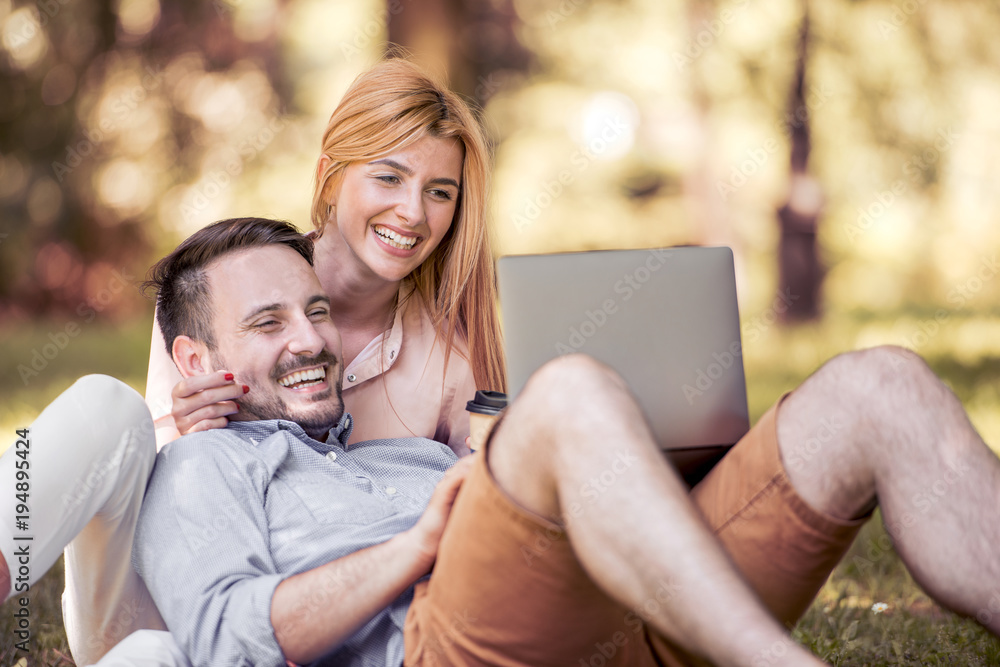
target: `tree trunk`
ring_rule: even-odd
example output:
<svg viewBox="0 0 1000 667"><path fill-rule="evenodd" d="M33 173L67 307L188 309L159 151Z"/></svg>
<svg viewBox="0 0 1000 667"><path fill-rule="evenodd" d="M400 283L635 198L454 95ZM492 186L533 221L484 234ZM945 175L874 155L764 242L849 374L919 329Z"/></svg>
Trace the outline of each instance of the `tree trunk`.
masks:
<svg viewBox="0 0 1000 667"><path fill-rule="evenodd" d="M778 209L777 214L780 226L779 261L779 289L789 307L782 317L785 321L801 321L817 318L820 312L820 293L824 272L818 253L817 238L818 221L823 207L823 195L821 185L808 172L808 162L811 146L809 120L805 84L805 71L807 62L810 25L808 0L803 0L803 15L800 32L795 75L789 100L786 126L790 133L791 144L789 194L785 204Z"/></svg>
<svg viewBox="0 0 1000 667"><path fill-rule="evenodd" d="M389 50L395 45L401 46L420 63L436 72L444 72L452 88L467 98L482 106L500 87L505 76L514 71L524 71L530 62L530 53L518 41L515 34L517 16L511 0L387 0Z"/></svg>

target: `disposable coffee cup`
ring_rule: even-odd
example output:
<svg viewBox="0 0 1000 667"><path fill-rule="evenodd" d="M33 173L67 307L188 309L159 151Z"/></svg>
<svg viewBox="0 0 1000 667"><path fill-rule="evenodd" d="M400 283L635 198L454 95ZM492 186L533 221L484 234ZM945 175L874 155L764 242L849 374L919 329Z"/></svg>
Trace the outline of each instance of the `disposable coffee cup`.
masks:
<svg viewBox="0 0 1000 667"><path fill-rule="evenodd" d="M466 406L470 419L470 450L475 451L481 448L491 429L497 420L500 413L507 405L507 395L501 392L477 390L474 400L468 401Z"/></svg>

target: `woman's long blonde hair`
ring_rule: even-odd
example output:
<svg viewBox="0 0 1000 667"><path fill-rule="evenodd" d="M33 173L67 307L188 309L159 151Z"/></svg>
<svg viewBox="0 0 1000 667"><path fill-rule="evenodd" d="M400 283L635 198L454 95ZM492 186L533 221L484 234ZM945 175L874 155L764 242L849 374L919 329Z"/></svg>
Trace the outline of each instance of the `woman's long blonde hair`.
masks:
<svg viewBox="0 0 1000 667"><path fill-rule="evenodd" d="M323 137L322 154L331 160L318 178L313 198L312 221L319 234L332 221L333 208L329 202L349 163L373 160L408 146L426 136L459 139L465 147L461 188L453 224L436 250L410 275L439 335L444 335L446 364L456 335L465 340L475 381L478 388L506 391L506 379L496 304L497 294L491 237L487 224L488 191L491 168L489 150L481 125L468 104L413 63L401 58L388 58L357 77L331 116Z"/></svg>

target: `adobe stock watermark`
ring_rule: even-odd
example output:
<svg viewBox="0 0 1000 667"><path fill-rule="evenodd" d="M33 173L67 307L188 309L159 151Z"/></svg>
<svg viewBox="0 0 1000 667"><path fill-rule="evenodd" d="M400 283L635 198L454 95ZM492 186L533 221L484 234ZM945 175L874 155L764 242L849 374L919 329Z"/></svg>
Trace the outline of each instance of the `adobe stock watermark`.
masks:
<svg viewBox="0 0 1000 667"><path fill-rule="evenodd" d="M113 98L106 116L100 118L96 128L83 129L83 138L67 146L64 161L52 161L52 169L58 181L62 183L65 177L82 164L87 158L92 156L99 145L122 126L125 122L148 97L150 93L158 89L162 83L163 73L147 65L144 75L139 83Z"/></svg>
<svg viewBox="0 0 1000 667"><path fill-rule="evenodd" d="M957 284L946 294L947 302L955 305L955 310L959 310L976 297L981 290L1000 273L1000 263L997 259L997 254L988 257L983 256L979 265L973 274L965 280ZM941 308L935 312L933 316L920 321L910 334L899 344L918 352L943 330L943 326L950 320L953 311ZM904 362L900 357L892 356L893 366L897 368Z"/></svg>
<svg viewBox="0 0 1000 667"><path fill-rule="evenodd" d="M49 341L33 349L28 364L18 364L17 370L25 387L30 380L39 376L49 365L69 344L72 339L77 337L82 331L81 324L89 324L114 301L123 290L134 283L135 277L127 272L123 266L122 270L112 270L112 278L107 286L78 305L76 312L79 319L70 320L62 329L50 332L47 337Z"/></svg>
<svg viewBox="0 0 1000 667"><path fill-rule="evenodd" d="M588 309L583 313L580 323L569 328L567 340L556 342L555 350L558 355L569 354L580 351L589 339L597 333L620 308L619 300L623 303L629 301L651 278L653 273L660 269L672 254L668 249L650 249L644 262L640 264L630 273L626 273L612 286L616 297L606 299L592 310Z"/></svg>
<svg viewBox="0 0 1000 667"><path fill-rule="evenodd" d="M781 145L776 137L772 136L766 139L760 147L747 150L745 159L731 168L728 180L716 180L716 188L723 202L749 182L780 149ZM805 98L805 102L793 111L786 112L785 116L777 121L777 128L784 137L790 136L793 128L801 127L806 121L810 110L819 109L829 101L833 92L825 83L817 86L810 86Z"/></svg>
<svg viewBox="0 0 1000 667"><path fill-rule="evenodd" d="M622 630L617 630L608 637L606 641L599 641L594 643L594 651L589 656L579 659L574 667L604 667L609 664L618 664L614 659L619 653L631 640L644 635L645 624L642 616L643 612L648 616L658 614L662 607L671 603L680 594L682 587L673 580L667 581L661 579L657 582L655 590L639 605L627 612L623 620L625 625L633 636Z"/></svg>
<svg viewBox="0 0 1000 667"><path fill-rule="evenodd" d="M583 500L571 502L564 510L563 516L552 516L553 527L536 529L533 541L529 544L521 544L520 551L527 565L532 566L535 560L550 550L555 543L566 539L563 529L556 527L564 524L567 517L575 519L580 517L586 509L617 483L620 478L637 463L639 459L622 450L618 450L608 467L597 475L582 482L578 491Z"/></svg>
<svg viewBox="0 0 1000 667"><path fill-rule="evenodd" d="M769 647L758 652L751 660L751 667L766 667L784 662L789 650L798 646L790 637L785 637L772 643Z"/></svg>
<svg viewBox="0 0 1000 667"><path fill-rule="evenodd" d="M874 200L867 207L859 207L856 221L844 228L849 241L854 242L875 226L899 197L905 195L911 186L919 181L925 169L937 163L948 149L952 147L960 135L950 128L939 130L931 148L924 149L921 153L910 158L905 162L902 170L907 179L897 179L886 189L876 193Z"/></svg>
<svg viewBox="0 0 1000 667"><path fill-rule="evenodd" d="M557 25L566 20L580 8L585 5L589 4L589 0L561 0L555 8L546 11L545 19L549 29L553 29Z"/></svg>
<svg viewBox="0 0 1000 667"><path fill-rule="evenodd" d="M687 43L682 51L674 51L671 55L673 61L679 72L683 72L715 44L729 26L736 22L744 11L750 4L749 0L738 0L732 9L728 8L722 9L719 13L718 18L702 20L698 25L699 29Z"/></svg>
<svg viewBox="0 0 1000 667"><path fill-rule="evenodd" d="M139 597L132 597L116 606L114 616L100 628L101 632L88 638L87 645L91 652L100 653L105 653L115 646L126 637L142 627L137 627L139 619L148 616L152 610L152 603L148 595L144 600Z"/></svg>
<svg viewBox="0 0 1000 667"><path fill-rule="evenodd" d="M836 417L822 417L812 436L808 438L803 442L797 444L788 456L787 467L792 470L799 471L803 470L806 466L825 446L831 442L845 429L846 425Z"/></svg>
<svg viewBox="0 0 1000 667"><path fill-rule="evenodd" d="M271 119L267 125L253 134L241 140L232 151L234 156L226 162L224 169L216 169L210 173L186 195L180 206L180 210L185 222L191 222L197 219L209 206L211 202L227 190L232 184L234 179L242 174L247 164L255 160L258 155L267 148L287 125L286 121L278 116Z"/></svg>
<svg viewBox="0 0 1000 667"><path fill-rule="evenodd" d="M829 418L823 417L812 436L796 448L786 464L789 469L801 470L810 461L845 428L846 424L835 418ZM737 533L759 515L759 507L766 505L766 501L771 497L780 492L780 487L776 485L770 485L752 499L746 496L741 497L738 503L746 508L731 520L731 529Z"/></svg>
<svg viewBox="0 0 1000 667"><path fill-rule="evenodd" d="M630 130L629 124L620 116L615 116L604 124L598 135L591 139L586 146L574 152L570 157L570 168L561 169L554 178L544 180L542 184L543 190L527 200L519 213L514 213L511 218L517 230L522 231L536 221L544 210L548 209L552 204L577 177L588 169L592 162L607 151L609 146L625 136Z"/></svg>
<svg viewBox="0 0 1000 667"><path fill-rule="evenodd" d="M1000 613L1000 589L994 589L985 607L979 610L976 615L976 620L984 626L993 627L994 620Z"/></svg>
<svg viewBox="0 0 1000 667"><path fill-rule="evenodd" d="M61 12L62 8L69 4L70 0L39 0L34 4L37 13L36 20L32 20L26 17L21 21L22 25L18 28L11 30L9 28L5 31L10 44L13 48L19 48L39 34L40 29L45 27Z"/></svg>
<svg viewBox="0 0 1000 667"><path fill-rule="evenodd" d="M892 6L889 20L881 19L877 22L878 29L883 39L887 39L892 35L899 32L902 27L915 15L920 8L926 4L927 0L904 0Z"/></svg>
<svg viewBox="0 0 1000 667"><path fill-rule="evenodd" d="M424 647L427 652L438 656L442 659L442 663L447 663L446 657L451 655L446 649L460 642L468 633L469 629L477 623L478 619L466 609L462 613L452 612L451 619L443 628L436 626L439 631L432 636L428 637ZM434 664L432 659L429 663Z"/></svg>
<svg viewBox="0 0 1000 667"><path fill-rule="evenodd" d="M383 33L388 25L390 17L398 15L411 0L390 0L382 4L384 10L379 16L371 19L361 26L355 26L353 38L350 42L343 42L339 45L343 56L348 63L355 57L373 45L382 47Z"/></svg>
<svg viewBox="0 0 1000 667"><path fill-rule="evenodd" d="M909 504L915 509L915 513L908 510L904 511L890 522L883 516L886 532L869 541L863 555L854 555L852 562L859 572L864 573L873 570L876 563L893 551L893 541L897 542L905 532L916 524L920 516L924 516L937 506L962 479L971 468L962 459L948 464L947 469L941 476L912 495Z"/></svg>
<svg viewBox="0 0 1000 667"><path fill-rule="evenodd" d="M227 16L243 5L243 0L213 0L212 5L216 12L217 17L221 18Z"/></svg>
<svg viewBox="0 0 1000 667"><path fill-rule="evenodd" d="M139 427L130 429L122 435L122 441L112 454L102 461L95 462L92 468L86 476L79 479L74 487L64 492L61 499L64 512L68 514L102 488L104 480L110 475L115 474L136 457L143 446L154 441L155 433L152 421L143 421ZM149 456L154 456L154 451L150 444Z"/></svg>
<svg viewBox="0 0 1000 667"><path fill-rule="evenodd" d="M735 365L742 365L742 354L743 344L739 341L733 341L727 349L712 354L713 361L703 368L697 370L692 381L682 385L682 391L689 405L693 405L699 397L710 391L717 381L724 376L727 371ZM762 314L754 317L742 325L741 330L742 341L755 342L765 332L778 321L780 314L787 312L792 303L801 298L791 292L791 288L786 287L784 291L778 291L769 308Z"/></svg>

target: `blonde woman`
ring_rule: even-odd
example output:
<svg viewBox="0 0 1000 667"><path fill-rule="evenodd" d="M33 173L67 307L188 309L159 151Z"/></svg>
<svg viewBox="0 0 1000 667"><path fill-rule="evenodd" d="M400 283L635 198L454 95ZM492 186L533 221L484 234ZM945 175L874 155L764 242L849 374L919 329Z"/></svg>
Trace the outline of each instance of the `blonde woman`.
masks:
<svg viewBox="0 0 1000 667"><path fill-rule="evenodd" d="M417 435L443 441L460 454L467 452L468 418L463 407L477 389L505 389L492 254L486 220L490 167L486 140L474 114L459 97L406 60L390 59L359 76L331 116L324 135L312 207L316 244L316 271L331 299L333 316L344 342L344 402L358 425L350 441ZM156 421L160 444L182 433L224 426L228 415L236 413L244 385L224 372L193 380L182 380L170 360L155 326L146 402L174 409Z"/></svg>
<svg viewBox="0 0 1000 667"><path fill-rule="evenodd" d="M417 435L437 439L463 455L469 428L464 406L477 389L505 389L492 256L486 222L487 192L490 176L487 142L469 106L410 62L393 58L377 65L356 79L333 114L324 135L312 208L317 273L331 300L334 320L344 339L344 404L360 424L350 441ZM32 425L32 567L26 583L33 583L55 562L65 546L66 586L63 601L64 620L72 654L79 664L94 664L118 643L109 660L129 662L133 649L144 659L160 658L165 665L184 662L129 559L139 507L158 447L182 433L225 426L245 391L240 379L225 371L182 382L155 325L145 403L160 417L155 422L136 392L108 376L84 377L52 403ZM7 564L17 562L14 526L2 523L17 513L1 504L0 555L0 599L21 588L21 581L9 575ZM16 446L0 460L1 479L14 479Z"/></svg>

